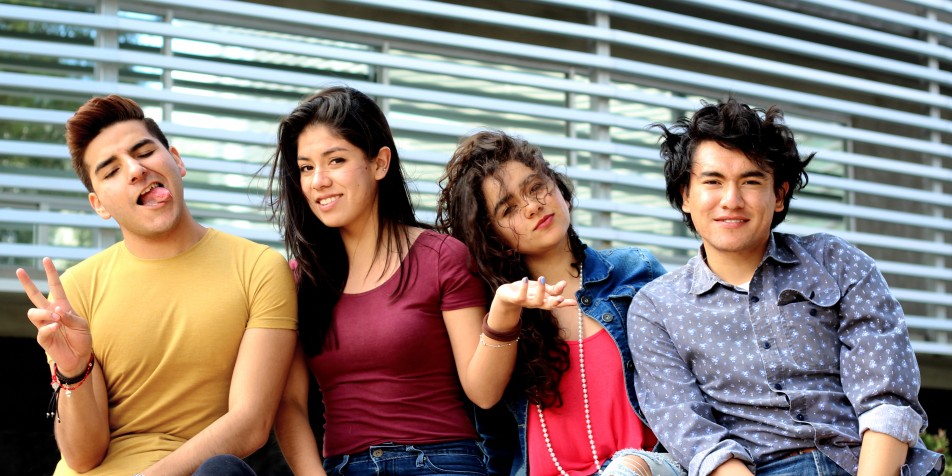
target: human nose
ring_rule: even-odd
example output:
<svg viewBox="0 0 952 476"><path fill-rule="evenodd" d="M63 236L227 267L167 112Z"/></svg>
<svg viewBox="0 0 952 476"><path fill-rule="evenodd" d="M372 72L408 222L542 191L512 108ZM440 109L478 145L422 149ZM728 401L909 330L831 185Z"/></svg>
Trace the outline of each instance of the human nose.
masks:
<svg viewBox="0 0 952 476"><path fill-rule="evenodd" d="M312 188L317 189L324 188L330 185L331 181L329 177L328 171L315 168L310 179L310 184Z"/></svg>
<svg viewBox="0 0 952 476"><path fill-rule="evenodd" d="M542 210L543 206L543 202L539 199L535 197L530 197L526 199L526 202L523 208L523 212L527 218L531 218Z"/></svg>
<svg viewBox="0 0 952 476"><path fill-rule="evenodd" d="M126 164L127 173L130 183L135 183L144 178L147 170L139 161L132 157L127 157L123 159Z"/></svg>
<svg viewBox="0 0 952 476"><path fill-rule="evenodd" d="M728 184L724 187L721 199L721 207L731 209L741 208L743 205L743 198L741 192L740 187L735 184Z"/></svg>

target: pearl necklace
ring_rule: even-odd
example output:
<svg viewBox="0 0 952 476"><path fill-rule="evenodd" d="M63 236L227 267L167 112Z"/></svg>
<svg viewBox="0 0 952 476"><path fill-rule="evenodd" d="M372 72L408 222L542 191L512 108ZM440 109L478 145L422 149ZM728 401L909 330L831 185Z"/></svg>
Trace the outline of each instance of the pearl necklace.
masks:
<svg viewBox="0 0 952 476"><path fill-rule="evenodd" d="M601 465L598 456L592 430L584 359L584 342L583 325L584 317L580 306L577 306L578 312L578 325L579 367L587 433L597 474L601 474ZM537 411L546 446L553 462L560 475L565 476L570 476L562 467L556 456L551 443L541 405L536 404ZM579 270L580 292L582 288L582 268L580 265Z"/></svg>

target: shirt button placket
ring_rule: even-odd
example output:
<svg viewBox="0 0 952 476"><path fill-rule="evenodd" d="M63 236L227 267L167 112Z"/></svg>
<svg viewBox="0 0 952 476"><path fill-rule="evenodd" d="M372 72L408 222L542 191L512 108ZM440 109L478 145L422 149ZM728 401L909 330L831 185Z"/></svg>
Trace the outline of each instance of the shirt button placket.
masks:
<svg viewBox="0 0 952 476"><path fill-rule="evenodd" d="M773 335L768 317L764 315L766 311L764 304L760 304L761 298L756 295L750 295L748 299L749 301L749 312L755 324L755 331L764 339L759 342L763 352L762 358L766 366L766 382L763 382L770 388L778 392L782 390L783 386L779 383L780 377L778 373L781 367L780 362L779 350L771 339Z"/></svg>

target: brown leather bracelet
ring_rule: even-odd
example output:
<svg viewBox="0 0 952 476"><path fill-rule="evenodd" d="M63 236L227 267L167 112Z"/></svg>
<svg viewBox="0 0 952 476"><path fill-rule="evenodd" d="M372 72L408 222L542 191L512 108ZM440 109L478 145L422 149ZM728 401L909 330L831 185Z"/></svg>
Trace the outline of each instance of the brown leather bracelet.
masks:
<svg viewBox="0 0 952 476"><path fill-rule="evenodd" d="M499 342L509 342L516 341L520 335L521 327L521 317L518 324L513 330L506 332L500 332L493 329L489 326L488 321L489 314L487 311L482 321L482 333L489 338Z"/></svg>

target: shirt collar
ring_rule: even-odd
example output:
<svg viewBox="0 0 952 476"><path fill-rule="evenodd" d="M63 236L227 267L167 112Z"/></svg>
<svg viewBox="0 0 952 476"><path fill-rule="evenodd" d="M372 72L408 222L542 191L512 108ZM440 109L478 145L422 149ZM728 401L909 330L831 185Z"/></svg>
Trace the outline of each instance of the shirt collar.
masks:
<svg viewBox="0 0 952 476"><path fill-rule="evenodd" d="M717 283L725 284L708 266L704 258L703 244L700 246L698 254L690 260L688 264L692 269L693 278L690 291L693 295L700 295L710 291Z"/></svg>
<svg viewBox="0 0 952 476"><path fill-rule="evenodd" d="M725 282L710 269L706 262L704 249L702 244L699 248L698 254L687 264L693 268L693 274L694 278L692 283L690 293L697 295L703 294L709 291L717 284L731 288L735 288L735 286ZM781 264L794 264L799 263L799 259L795 253L787 247L779 245L774 232L769 237L765 254L758 268L758 271L768 259Z"/></svg>
<svg viewBox="0 0 952 476"><path fill-rule="evenodd" d="M771 233L764 259L761 263L761 267L767 258L782 264L796 264L801 261L795 252L789 248L783 240L777 241L777 233Z"/></svg>
<svg viewBox="0 0 952 476"><path fill-rule="evenodd" d="M587 245L585 249L585 258L583 266L583 276L584 280L583 287L588 283L598 282L607 279L613 266L599 253Z"/></svg>

